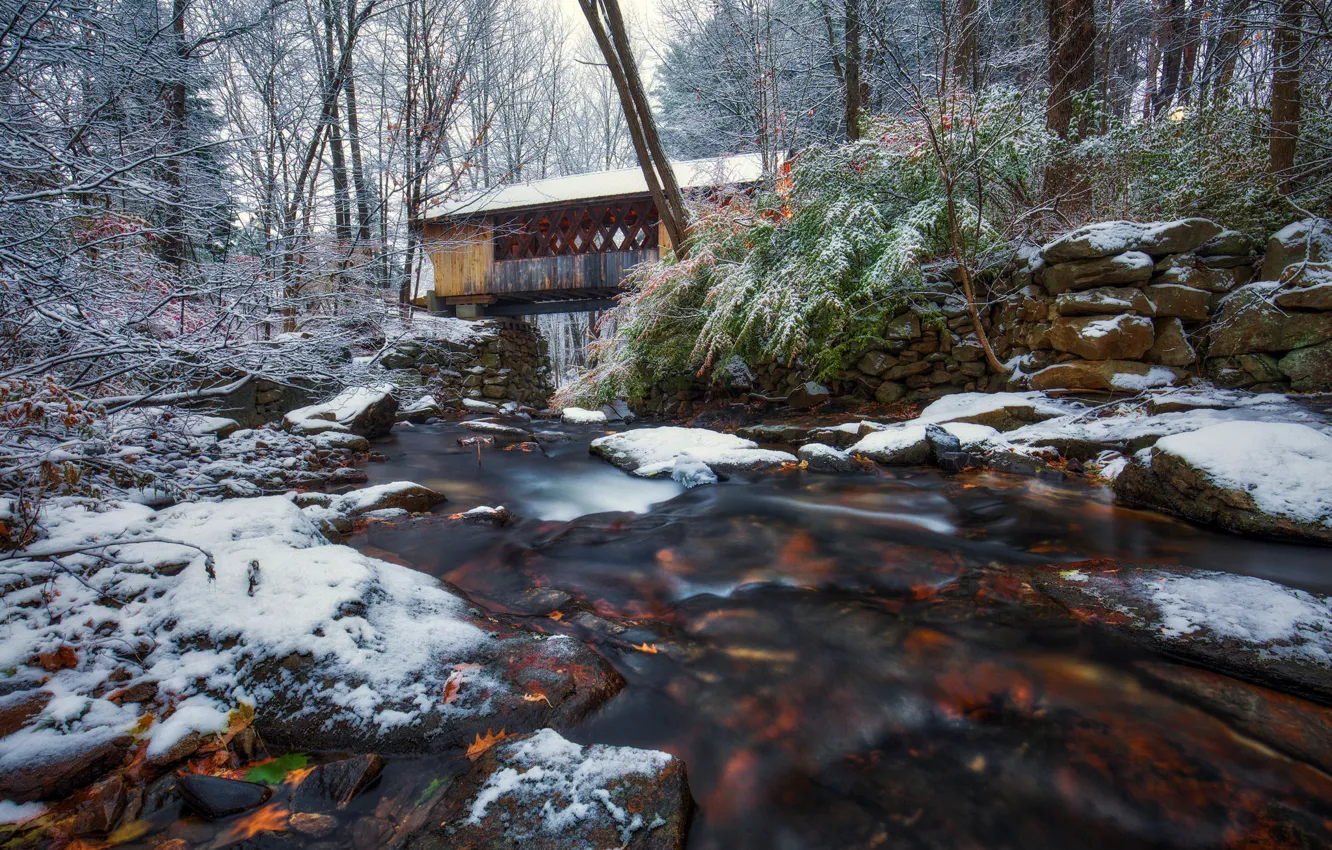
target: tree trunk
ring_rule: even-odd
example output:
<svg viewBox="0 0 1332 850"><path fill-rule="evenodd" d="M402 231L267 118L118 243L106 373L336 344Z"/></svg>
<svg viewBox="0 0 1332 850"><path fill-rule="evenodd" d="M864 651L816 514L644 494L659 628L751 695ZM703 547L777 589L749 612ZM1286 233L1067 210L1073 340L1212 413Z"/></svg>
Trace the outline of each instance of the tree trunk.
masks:
<svg viewBox="0 0 1332 850"><path fill-rule="evenodd" d="M1240 50L1247 28L1244 17L1250 7L1250 0L1232 0L1223 12L1223 22L1221 32L1207 54L1201 84L1206 101L1211 104L1220 104L1229 99L1231 85Z"/></svg>
<svg viewBox="0 0 1332 850"><path fill-rule="evenodd" d="M1069 139L1071 129L1076 131L1080 138L1091 130L1085 110L1079 110L1076 127L1073 122L1076 101L1095 85L1095 47L1096 37L1093 0L1047 0L1049 21L1049 92L1046 108L1047 129L1063 139ZM1064 198L1075 204L1084 204L1088 191L1087 181L1081 171L1071 164L1056 160L1045 169L1044 194L1047 199Z"/></svg>
<svg viewBox="0 0 1332 850"><path fill-rule="evenodd" d="M662 221L666 228L677 256L684 256L688 222L682 194L663 150L647 97L637 70L617 0L578 0L605 60L617 89L638 160ZM605 26L599 8L604 10Z"/></svg>
<svg viewBox="0 0 1332 850"><path fill-rule="evenodd" d="M1184 0L1165 0L1164 10L1158 25L1158 39L1160 43L1161 57L1160 82L1152 98L1151 113L1152 118L1158 117L1172 102L1179 88L1184 43L1183 30Z"/></svg>
<svg viewBox="0 0 1332 850"><path fill-rule="evenodd" d="M347 114L347 122L352 164L352 179L356 197L357 217L357 240L362 246L370 240L373 225L371 200L372 193L365 172L360 134L354 62L355 56L350 55L346 64L346 78L343 83ZM347 0L347 21L349 29L355 20L356 0ZM339 26L339 39L343 42L343 50L347 49L342 32L343 27Z"/></svg>
<svg viewBox="0 0 1332 850"><path fill-rule="evenodd" d="M1194 77L1201 38L1201 22L1203 11L1201 0L1193 0L1187 14L1183 34L1183 53L1179 81L1179 100L1182 105L1190 105L1193 100Z"/></svg>
<svg viewBox="0 0 1332 850"><path fill-rule="evenodd" d="M978 0L957 0L955 13L957 38L953 61L953 74L958 86L975 91L979 89L979 39L980 21Z"/></svg>
<svg viewBox="0 0 1332 850"><path fill-rule="evenodd" d="M332 8L332 0L323 0L327 78L325 84L325 96L331 100L332 108L327 117L329 135L330 167L334 188L335 230L338 241L345 244L351 241L350 193L342 137L342 127L339 105L341 84L345 83L345 76L341 76L348 56L339 61L339 52L335 33L340 27L340 14Z"/></svg>
<svg viewBox="0 0 1332 850"><path fill-rule="evenodd" d="M1269 168L1283 194L1292 192L1297 139L1299 135L1301 112L1300 89L1300 70L1303 0L1280 0L1273 39L1274 66L1271 91L1271 127L1269 141Z"/></svg>
<svg viewBox="0 0 1332 850"><path fill-rule="evenodd" d="M1159 32L1153 34L1150 38L1148 50L1147 65L1143 102L1142 116L1143 120L1150 120L1152 116L1152 107L1158 87L1158 77L1161 59Z"/></svg>
<svg viewBox="0 0 1332 850"><path fill-rule="evenodd" d="M1096 33L1093 13L1094 7L1092 0L1048 0L1049 26L1049 91L1046 110L1047 128L1061 138L1068 138L1074 114L1075 101L1095 84L1095 61L1094 50ZM1086 117L1080 117L1076 128L1081 135L1088 131Z"/></svg>
<svg viewBox="0 0 1332 850"><path fill-rule="evenodd" d="M854 142L860 140L860 120L862 108L861 49L861 21L860 0L845 0L844 33L845 60L844 65L844 96L846 135L848 142Z"/></svg>
<svg viewBox="0 0 1332 850"><path fill-rule="evenodd" d="M178 276L183 274L186 261L188 235L186 231L183 165L180 152L187 147L187 85L186 76L189 59L189 51L186 39L185 18L188 0L172 0L172 30L176 56L175 78L170 89L167 116L171 152L165 163L167 188L164 221L163 259L174 267Z"/></svg>

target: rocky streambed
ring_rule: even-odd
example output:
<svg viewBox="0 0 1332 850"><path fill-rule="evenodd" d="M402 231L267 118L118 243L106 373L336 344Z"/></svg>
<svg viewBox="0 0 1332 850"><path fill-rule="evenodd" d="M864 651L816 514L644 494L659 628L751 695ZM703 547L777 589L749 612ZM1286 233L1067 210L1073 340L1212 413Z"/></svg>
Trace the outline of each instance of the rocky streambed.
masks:
<svg viewBox="0 0 1332 850"><path fill-rule="evenodd" d="M1106 405L1027 394L949 397L902 423L874 408L777 419L740 407L671 431L573 414L567 423L479 408L463 421L399 425L372 446L385 460L361 466L369 486L157 508L63 503L49 507L44 541L6 561L6 677L0 681L0 793L15 841L51 846L212 847L373 847L1318 846L1332 841L1324 814L1332 789L1331 688L1325 490L1315 486L1328 422L1322 407L1274 396L1180 390Z"/></svg>

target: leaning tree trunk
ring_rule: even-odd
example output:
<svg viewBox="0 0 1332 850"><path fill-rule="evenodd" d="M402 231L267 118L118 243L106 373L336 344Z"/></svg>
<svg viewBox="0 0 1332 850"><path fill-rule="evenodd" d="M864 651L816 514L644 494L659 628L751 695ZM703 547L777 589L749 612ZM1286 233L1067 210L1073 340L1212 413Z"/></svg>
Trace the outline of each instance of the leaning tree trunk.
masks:
<svg viewBox="0 0 1332 850"><path fill-rule="evenodd" d="M677 256L684 257L688 222L682 193L664 152L647 97L628 40L626 28L616 0L578 0L609 70L619 96L636 155L663 224L666 228Z"/></svg>

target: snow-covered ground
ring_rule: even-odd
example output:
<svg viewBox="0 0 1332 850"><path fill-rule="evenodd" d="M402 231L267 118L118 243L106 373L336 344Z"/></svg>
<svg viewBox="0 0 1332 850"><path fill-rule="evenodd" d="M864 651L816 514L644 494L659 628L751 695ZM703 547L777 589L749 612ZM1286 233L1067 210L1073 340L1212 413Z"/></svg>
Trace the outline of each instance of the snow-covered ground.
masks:
<svg viewBox="0 0 1332 850"><path fill-rule="evenodd" d="M137 504L58 499L47 503L40 517L46 536L23 553L6 555L0 563L8 591L5 639L0 644L0 667L16 671L9 681L50 695L40 717L0 742L0 774L130 734L150 742L150 753L164 752L188 733L225 731L229 714L243 703L261 704L273 696L278 681L261 670L295 657L319 670L317 677L281 677L284 700L296 698L314 717L381 730L412 724L431 714L447 719L482 711L513 687L471 661L492 639L467 616L467 604L425 575L328 542L312 519L286 497L268 497L179 505L159 511ZM141 684L156 688L150 703L113 700ZM446 700L443 684L452 675L475 685Z"/></svg>

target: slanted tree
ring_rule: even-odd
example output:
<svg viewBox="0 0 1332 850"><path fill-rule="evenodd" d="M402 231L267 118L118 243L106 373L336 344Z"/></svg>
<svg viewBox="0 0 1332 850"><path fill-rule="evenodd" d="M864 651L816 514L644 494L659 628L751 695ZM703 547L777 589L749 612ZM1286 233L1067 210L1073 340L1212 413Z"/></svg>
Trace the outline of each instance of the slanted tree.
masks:
<svg viewBox="0 0 1332 850"><path fill-rule="evenodd" d="M652 111L630 44L623 16L616 0L578 0L616 86L635 151L649 189L677 256L683 257L688 249L685 243L688 226L688 217L681 191L663 147Z"/></svg>

